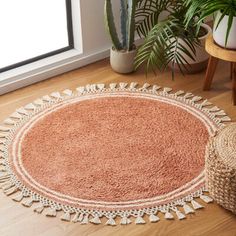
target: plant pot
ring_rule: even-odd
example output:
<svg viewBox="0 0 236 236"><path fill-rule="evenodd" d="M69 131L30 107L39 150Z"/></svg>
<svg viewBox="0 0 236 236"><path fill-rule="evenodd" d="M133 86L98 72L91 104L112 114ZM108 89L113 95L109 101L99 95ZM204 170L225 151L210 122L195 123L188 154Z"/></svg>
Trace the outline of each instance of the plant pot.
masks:
<svg viewBox="0 0 236 236"><path fill-rule="evenodd" d="M219 10L215 17L213 31L213 35L214 41L220 46L229 49L236 49L236 17L233 18L232 26L229 35L227 45L225 45L226 36L227 32L228 24L228 16L224 16L222 20L219 24L217 28L216 30L216 28L218 21L222 14Z"/></svg>
<svg viewBox="0 0 236 236"><path fill-rule="evenodd" d="M181 53L183 57L187 60L190 65L186 64L183 65L185 66L181 66L181 69L185 72L183 73L191 74L199 72L205 69L206 69L208 63L209 55L205 50L205 41L208 36L212 33L212 31L211 27L205 24L202 24L201 27L203 27L207 32L204 36L200 37L199 38L200 44L199 46L195 46L196 51L196 55L195 55L191 53L195 60L191 59L190 57L183 53ZM185 46L191 52L190 48L188 47L182 39L179 39L181 44ZM174 70L178 72L180 72L180 70L176 63L174 66ZM186 66L188 69L187 71L185 68Z"/></svg>
<svg viewBox="0 0 236 236"><path fill-rule="evenodd" d="M110 62L112 69L116 72L123 74L130 73L134 71L134 59L136 55L137 52L136 47L134 50L130 51L118 51L112 48L110 50Z"/></svg>

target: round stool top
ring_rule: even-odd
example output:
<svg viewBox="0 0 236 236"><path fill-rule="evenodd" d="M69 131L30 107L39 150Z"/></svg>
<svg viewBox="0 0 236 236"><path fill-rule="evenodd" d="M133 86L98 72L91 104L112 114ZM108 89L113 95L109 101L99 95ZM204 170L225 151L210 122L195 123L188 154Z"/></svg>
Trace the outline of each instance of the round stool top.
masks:
<svg viewBox="0 0 236 236"><path fill-rule="evenodd" d="M236 62L236 50L232 50L220 47L220 46L215 43L213 38L212 34L208 36L206 40L205 47L206 51L212 56L220 59L232 62Z"/></svg>
<svg viewBox="0 0 236 236"><path fill-rule="evenodd" d="M219 133L216 137L215 140L215 146L220 158L226 166L236 169L236 123L234 123L232 124L227 126L221 131Z"/></svg>

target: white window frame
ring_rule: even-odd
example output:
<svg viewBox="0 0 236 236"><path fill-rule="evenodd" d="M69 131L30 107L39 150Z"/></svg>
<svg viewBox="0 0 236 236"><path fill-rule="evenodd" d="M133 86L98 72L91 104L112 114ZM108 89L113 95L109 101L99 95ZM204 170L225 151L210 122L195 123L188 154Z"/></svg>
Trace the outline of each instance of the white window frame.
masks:
<svg viewBox="0 0 236 236"><path fill-rule="evenodd" d="M105 58L109 55L110 42L105 32L103 20L103 10L104 0L72 0L71 4L72 8L72 14L74 41L74 48L65 52L16 68L11 70L0 73L0 95L17 89L46 79L66 72ZM117 9L116 4L115 0L114 8Z"/></svg>

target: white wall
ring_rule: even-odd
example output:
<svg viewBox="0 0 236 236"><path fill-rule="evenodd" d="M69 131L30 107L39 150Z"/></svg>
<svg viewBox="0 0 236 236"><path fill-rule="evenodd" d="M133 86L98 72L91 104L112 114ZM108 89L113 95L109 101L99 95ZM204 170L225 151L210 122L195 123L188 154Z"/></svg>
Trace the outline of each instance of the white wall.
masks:
<svg viewBox="0 0 236 236"><path fill-rule="evenodd" d="M81 14L82 31L83 45L83 52L85 55L89 55L100 52L101 51L106 50L111 47L111 43L108 36L104 26L104 0L80 0ZM112 2L113 4L113 8L114 16L117 22L119 19L119 0L114 0Z"/></svg>

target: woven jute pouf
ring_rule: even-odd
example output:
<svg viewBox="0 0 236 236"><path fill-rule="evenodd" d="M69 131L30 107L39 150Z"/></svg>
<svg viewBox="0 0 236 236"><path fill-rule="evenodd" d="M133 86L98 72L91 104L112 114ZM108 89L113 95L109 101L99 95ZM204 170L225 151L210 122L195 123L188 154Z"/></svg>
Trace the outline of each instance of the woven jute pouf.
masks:
<svg viewBox="0 0 236 236"><path fill-rule="evenodd" d="M231 211L236 214L236 123L227 126L222 130L214 137L209 141L206 151L206 180L210 194L218 204Z"/></svg>

